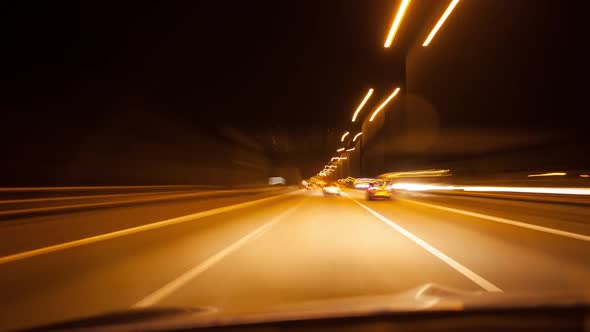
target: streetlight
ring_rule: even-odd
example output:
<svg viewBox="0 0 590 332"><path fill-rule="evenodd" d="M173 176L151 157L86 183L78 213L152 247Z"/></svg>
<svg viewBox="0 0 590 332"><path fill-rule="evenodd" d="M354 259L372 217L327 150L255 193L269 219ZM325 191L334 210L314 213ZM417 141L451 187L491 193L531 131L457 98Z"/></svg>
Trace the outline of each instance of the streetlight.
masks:
<svg viewBox="0 0 590 332"><path fill-rule="evenodd" d="M359 149L358 153L359 161L358 166L359 167L358 172L358 173L360 177L363 173L363 141L362 132L360 132L354 137L353 141L356 141L356 139L359 139L358 145Z"/></svg>
<svg viewBox="0 0 590 332"><path fill-rule="evenodd" d="M429 44L445 21L454 9L457 4L458 4L459 0L452 0L451 2L439 20L430 33L427 38L422 45L424 47L428 46Z"/></svg>
<svg viewBox="0 0 590 332"><path fill-rule="evenodd" d="M341 152L345 150L345 148L343 147L341 148L340 148L335 151L340 152Z"/></svg>
<svg viewBox="0 0 590 332"><path fill-rule="evenodd" d="M354 143L356 141L358 137L362 135L362 132L360 132L354 136L353 141Z"/></svg>
<svg viewBox="0 0 590 332"><path fill-rule="evenodd" d="M354 114L353 115L352 122L355 122L357 117L359 113L366 103L373 93L374 91L371 87L359 106L357 108Z"/></svg>
<svg viewBox="0 0 590 332"><path fill-rule="evenodd" d="M376 116L389 102L391 100L397 95L400 90L400 89L398 86L393 93L375 110L371 116L369 121L372 122Z"/></svg>
<svg viewBox="0 0 590 332"><path fill-rule="evenodd" d="M538 177L555 176L564 176L568 174L564 172L553 172L551 173L535 174L531 174L526 177Z"/></svg>
<svg viewBox="0 0 590 332"><path fill-rule="evenodd" d="M358 156L359 158L358 166L359 166L358 170L359 174L362 174L362 136L362 132L359 132L354 136L352 141L355 142L358 140L359 140L358 146L359 150ZM347 152L355 151L356 148L356 144L355 147L348 149L346 149L346 153Z"/></svg>
<svg viewBox="0 0 590 332"><path fill-rule="evenodd" d="M348 131L344 133L341 138L341 142L345 141L343 140L351 133Z"/></svg>
<svg viewBox="0 0 590 332"><path fill-rule="evenodd" d="M410 2L410 0L403 0L399 7L396 15L389 32L384 45L385 48L389 48L391 45L393 41L395 35L401 24L401 22L405 13Z"/></svg>

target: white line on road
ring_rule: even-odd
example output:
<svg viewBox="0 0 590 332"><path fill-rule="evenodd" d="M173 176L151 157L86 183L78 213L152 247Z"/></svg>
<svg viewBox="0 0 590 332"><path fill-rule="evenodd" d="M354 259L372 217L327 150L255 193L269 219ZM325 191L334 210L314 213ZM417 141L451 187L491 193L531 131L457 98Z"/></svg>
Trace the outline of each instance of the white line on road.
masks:
<svg viewBox="0 0 590 332"><path fill-rule="evenodd" d="M178 277L157 290L153 292L143 299L131 307L138 308L147 307L155 304L171 294L189 282L196 277L204 272L227 256L234 252L243 246L248 242L257 238L272 228L276 224L290 214L306 200L304 200L269 221L241 238L232 244L182 274Z"/></svg>
<svg viewBox="0 0 590 332"><path fill-rule="evenodd" d="M590 236L580 234L536 225L499 217L492 216L464 210L452 208L410 200L403 200L411 203L445 211L478 218L485 219L497 222L534 230L567 237L579 240L590 242Z"/></svg>
<svg viewBox="0 0 590 332"><path fill-rule="evenodd" d="M346 196L383 222L397 231L423 248L462 274L487 291L492 292L503 292L501 289L477 274L429 244L412 233L408 231L396 223L392 221L370 208L347 195Z"/></svg>
<svg viewBox="0 0 590 332"><path fill-rule="evenodd" d="M130 228L81 239L41 248L6 256L0 257L0 264L16 261L71 248L128 235L176 224L194 220L247 207L277 199L278 198L299 192L301 190L297 191L256 200L217 208L179 217Z"/></svg>

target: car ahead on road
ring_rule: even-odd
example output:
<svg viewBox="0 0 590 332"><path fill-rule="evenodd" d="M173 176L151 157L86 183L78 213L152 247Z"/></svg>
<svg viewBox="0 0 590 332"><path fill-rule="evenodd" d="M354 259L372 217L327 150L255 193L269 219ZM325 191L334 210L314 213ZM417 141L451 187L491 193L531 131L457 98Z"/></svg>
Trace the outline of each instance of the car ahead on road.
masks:
<svg viewBox="0 0 590 332"><path fill-rule="evenodd" d="M366 190L366 200L381 199L391 199L392 195L392 193L388 186L384 182L379 181L375 182L371 182Z"/></svg>
<svg viewBox="0 0 590 332"><path fill-rule="evenodd" d="M322 188L323 195L326 196L335 195L340 196L341 192L340 187L335 183L330 183Z"/></svg>

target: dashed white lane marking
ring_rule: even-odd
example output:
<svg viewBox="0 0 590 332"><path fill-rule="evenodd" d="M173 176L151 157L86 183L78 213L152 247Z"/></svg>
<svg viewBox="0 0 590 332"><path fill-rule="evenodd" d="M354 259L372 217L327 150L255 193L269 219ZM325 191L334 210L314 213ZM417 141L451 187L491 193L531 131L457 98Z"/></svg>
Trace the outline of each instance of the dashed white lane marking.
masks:
<svg viewBox="0 0 590 332"><path fill-rule="evenodd" d="M0 257L0 264L2 264L24 259L84 245L146 231L202 218L243 208L266 202L268 202L287 195L291 195L301 191L296 191L288 193L246 202L217 208L179 217L130 228L72 241L36 249L6 256Z"/></svg>
<svg viewBox="0 0 590 332"><path fill-rule="evenodd" d="M132 306L136 308L147 307L155 304L171 294L213 266L224 258L237 250L248 242L257 238L269 230L280 221L284 219L302 204L305 200L287 210L238 240L230 245L189 270L185 272L175 279L153 292L143 299Z"/></svg>
<svg viewBox="0 0 590 332"><path fill-rule="evenodd" d="M425 241L405 229L396 223L392 221L370 208L347 195L346 196L348 197L360 206L372 214L378 219L394 229L432 254L481 287L487 291L492 292L503 292L500 288L490 282L469 269L429 244Z"/></svg>
<svg viewBox="0 0 590 332"><path fill-rule="evenodd" d="M445 211L459 214L488 220L534 230L575 239L590 242L590 236L580 234L546 227L522 222L514 220L482 214L459 209L452 208L410 200L403 200L411 203Z"/></svg>

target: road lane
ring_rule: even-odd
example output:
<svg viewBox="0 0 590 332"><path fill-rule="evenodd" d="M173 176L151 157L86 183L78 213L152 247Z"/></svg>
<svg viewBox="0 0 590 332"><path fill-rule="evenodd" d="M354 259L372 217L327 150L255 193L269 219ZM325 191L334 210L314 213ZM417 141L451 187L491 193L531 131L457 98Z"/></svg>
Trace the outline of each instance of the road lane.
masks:
<svg viewBox="0 0 590 332"><path fill-rule="evenodd" d="M435 283L466 290L483 291L479 286L433 255L378 220L346 197L322 197L316 193L289 217L257 240L248 244L219 263L200 276L159 303L164 306L177 305L196 306L200 305L215 306L232 313L255 312L289 303L303 302L341 297L396 293L429 283Z"/></svg>
<svg viewBox="0 0 590 332"><path fill-rule="evenodd" d="M480 219L496 222L527 229L570 238L576 240L590 242L590 236L578 233L566 231L560 229L542 226L529 222L518 221L513 219L504 218L475 212L462 209L446 207L441 205L432 204L409 200L414 204L428 207L428 208L440 210L473 217Z"/></svg>
<svg viewBox="0 0 590 332"><path fill-rule="evenodd" d="M495 199L450 195L439 195L423 192L408 192L399 196L402 198L408 198L420 202L439 205L451 208L457 208L473 212L491 215L497 217L529 222L532 224L577 233L588 236L590 236L590 206L586 205L552 204L554 203L522 201L507 199Z"/></svg>
<svg viewBox="0 0 590 332"><path fill-rule="evenodd" d="M306 191L258 205L205 217L194 221L177 224L0 265L0 292L8 301L0 301L0 331L128 308L180 278L182 282L148 304L155 306L213 306L221 308L228 313L255 312L287 304L344 297L396 293L430 283L471 291L482 291L481 287L439 258L346 197L322 197L319 192ZM573 291L590 291L587 281L590 277L590 247L586 242L426 207L402 200L365 202L360 191L351 191L350 195L389 220L394 222L486 280L507 292ZM237 198L204 202L189 201L101 210L66 215L43 222L28 222L15 237L37 236L47 230L56 231L70 228L76 234L86 227L94 231L112 214L111 228L115 220L130 226L196 212L200 209L227 204ZM455 208L477 208L479 212L494 213L484 203L463 206L457 201L448 201ZM507 204L505 213L510 213L513 205Z"/></svg>
<svg viewBox="0 0 590 332"><path fill-rule="evenodd" d="M158 305L159 302L182 287L229 255L236 251L249 242L254 240L268 231L278 223L283 220L304 202L300 202L274 217L267 222L233 243L222 250L209 257L167 284L151 293L140 301L133 305L134 308L140 308Z"/></svg>
<svg viewBox="0 0 590 332"><path fill-rule="evenodd" d="M0 330L32 325L116 310L124 310L201 261L223 249L306 197L299 195L290 195L265 205L249 207L196 220L100 242L0 265L0 293L10 301L0 301Z"/></svg>
<svg viewBox="0 0 590 332"><path fill-rule="evenodd" d="M590 243L565 237L523 228L474 217L430 208L407 201L406 200L385 201L363 202L386 217L393 219L403 227L430 243L442 251L476 271L506 292L573 291L589 291L590 269ZM535 223L539 220L535 217L525 218L518 207L514 208L511 202L507 202L502 215L510 214L514 210L515 218L520 217L521 221ZM445 205L445 200L441 199L436 204L463 208L457 200L451 200ZM478 207L477 211L485 211L489 214L494 213L483 201ZM362 193L353 191L352 196L362 201ZM493 209L497 209L498 200L492 200ZM465 207L465 210L474 208L472 204ZM557 223L553 226L565 227Z"/></svg>
<svg viewBox="0 0 590 332"><path fill-rule="evenodd" d="M10 239L10 241L0 241L0 257L6 256L62 243L122 230L208 210L256 200L291 192L292 188L283 190L234 195L223 197L177 200L138 205L93 209L53 215L46 215L0 221L0 239Z"/></svg>
<svg viewBox="0 0 590 332"><path fill-rule="evenodd" d="M385 217L359 201L353 199L353 201L375 216L378 219L418 245L430 253L450 266L458 272L462 274L487 291L492 292L502 292L502 290L495 285L444 253L419 237L403 228L397 223Z"/></svg>

